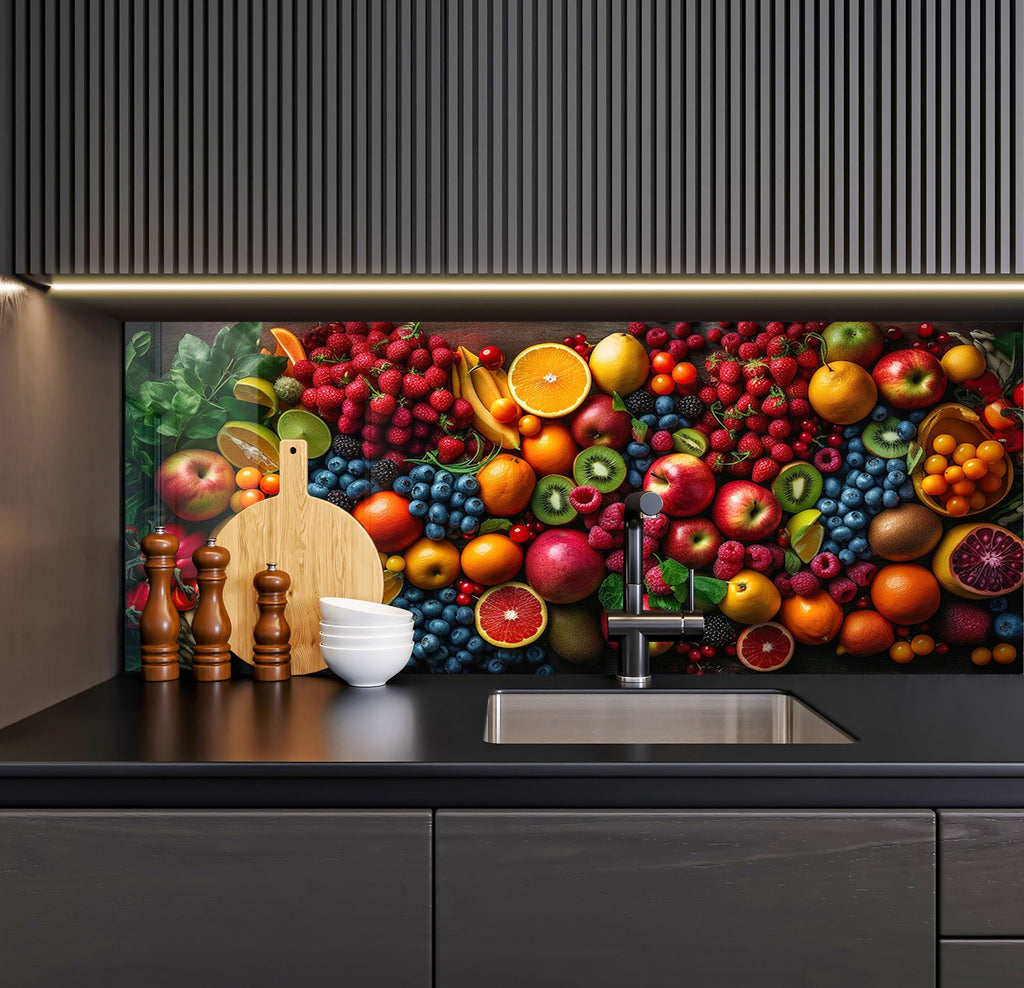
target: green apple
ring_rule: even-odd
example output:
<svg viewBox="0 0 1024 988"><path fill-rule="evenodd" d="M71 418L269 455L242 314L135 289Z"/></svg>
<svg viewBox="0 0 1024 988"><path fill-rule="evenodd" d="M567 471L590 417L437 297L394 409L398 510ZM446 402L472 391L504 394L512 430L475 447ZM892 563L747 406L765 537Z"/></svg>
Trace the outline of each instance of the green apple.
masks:
<svg viewBox="0 0 1024 988"><path fill-rule="evenodd" d="M884 334L880 327L870 322L833 322L826 327L822 334L826 345L825 356L828 361L839 360L849 361L864 367L870 368L882 353L884 346Z"/></svg>

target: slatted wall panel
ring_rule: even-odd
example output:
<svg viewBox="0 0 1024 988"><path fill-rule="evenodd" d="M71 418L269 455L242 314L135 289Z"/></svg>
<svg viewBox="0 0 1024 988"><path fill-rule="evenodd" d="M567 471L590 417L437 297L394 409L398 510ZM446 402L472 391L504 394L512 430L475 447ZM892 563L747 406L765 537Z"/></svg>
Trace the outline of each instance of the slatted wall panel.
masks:
<svg viewBox="0 0 1024 988"><path fill-rule="evenodd" d="M14 261L19 272L176 273L1024 273L1024 4L1017 0L274 0L14 0Z"/></svg>

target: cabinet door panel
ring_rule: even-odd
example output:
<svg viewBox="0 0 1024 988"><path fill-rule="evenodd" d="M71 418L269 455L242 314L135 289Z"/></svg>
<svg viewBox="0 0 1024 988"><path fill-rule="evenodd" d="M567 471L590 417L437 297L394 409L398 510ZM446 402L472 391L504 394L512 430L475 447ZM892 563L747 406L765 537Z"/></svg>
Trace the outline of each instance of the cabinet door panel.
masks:
<svg viewBox="0 0 1024 988"><path fill-rule="evenodd" d="M940 982L943 988L1019 988L1024 970L1024 940L943 940L940 944Z"/></svg>
<svg viewBox="0 0 1024 988"><path fill-rule="evenodd" d="M426 987L431 981L431 821L430 812L167 812L14 812L0 814L0 981L29 988L79 988L88 984L110 988L179 988L190 985L232 984L254 986L306 985L325 975L349 983Z"/></svg>
<svg viewBox="0 0 1024 988"><path fill-rule="evenodd" d="M441 988L586 985L591 988L637 983L646 986L837 986L933 986L935 981L934 868L934 817L932 813L752 812L489 812L439 811L435 821L436 985Z"/></svg>

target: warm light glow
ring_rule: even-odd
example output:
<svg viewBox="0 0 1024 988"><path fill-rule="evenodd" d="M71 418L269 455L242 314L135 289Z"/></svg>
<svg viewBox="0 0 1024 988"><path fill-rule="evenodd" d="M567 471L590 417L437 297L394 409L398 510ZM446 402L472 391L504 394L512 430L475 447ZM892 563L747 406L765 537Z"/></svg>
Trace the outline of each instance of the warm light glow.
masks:
<svg viewBox="0 0 1024 988"><path fill-rule="evenodd" d="M0 277L0 295L6 296L22 294L26 290L26 286L19 282Z"/></svg>
<svg viewBox="0 0 1024 988"><path fill-rule="evenodd" d="M578 278L555 276L540 278L511 276L506 279L435 276L292 280L172 278L152 280L108 278L55 280L49 289L56 293L113 295L180 293L195 295L260 294L342 295L352 293L405 294L409 295L440 294L483 296L494 294L573 295L614 295L640 293L645 295L738 294L790 294L810 291L840 296L889 294L903 295L909 292L935 292L965 294L989 293L1024 296L1024 278L919 278L885 277L844 280L805 279L796 280L717 277L696 279L639 279Z"/></svg>

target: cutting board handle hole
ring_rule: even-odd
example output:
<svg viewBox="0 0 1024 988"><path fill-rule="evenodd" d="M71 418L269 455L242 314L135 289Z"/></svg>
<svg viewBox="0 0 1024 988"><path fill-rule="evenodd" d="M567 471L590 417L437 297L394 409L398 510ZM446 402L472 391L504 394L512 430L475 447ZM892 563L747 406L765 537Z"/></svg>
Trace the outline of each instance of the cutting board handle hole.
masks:
<svg viewBox="0 0 1024 988"><path fill-rule="evenodd" d="M291 447L289 451L290 451L290 453L294 455L297 451L295 447Z"/></svg>

